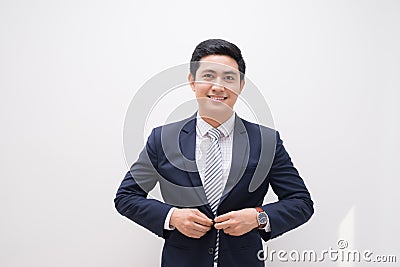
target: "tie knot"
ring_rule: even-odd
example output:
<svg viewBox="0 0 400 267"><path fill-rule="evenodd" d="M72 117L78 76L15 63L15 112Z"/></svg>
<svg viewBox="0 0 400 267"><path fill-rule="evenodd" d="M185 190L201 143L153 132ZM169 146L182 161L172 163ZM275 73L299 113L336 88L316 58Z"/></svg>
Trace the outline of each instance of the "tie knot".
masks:
<svg viewBox="0 0 400 267"><path fill-rule="evenodd" d="M218 140L221 134L221 133L218 129L214 128L213 128L209 130L208 133L212 140L213 141Z"/></svg>

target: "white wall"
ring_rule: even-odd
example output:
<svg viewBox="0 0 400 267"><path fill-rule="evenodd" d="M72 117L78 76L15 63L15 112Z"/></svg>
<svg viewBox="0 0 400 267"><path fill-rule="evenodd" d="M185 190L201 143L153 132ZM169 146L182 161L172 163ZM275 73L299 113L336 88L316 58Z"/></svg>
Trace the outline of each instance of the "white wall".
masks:
<svg viewBox="0 0 400 267"><path fill-rule="evenodd" d="M148 79L163 69L188 61L196 44L205 39L218 37L234 42L241 48L248 66L247 75L261 90L268 100L278 129L292 158L314 197L316 213L309 223L266 244L269 249L314 249L318 251L337 247L337 241L343 239L349 242L349 248L360 250L368 249L378 254L396 255L400 261L399 239L398 192L399 181L398 166L399 137L400 41L400 1L223 1L180 1L38 1L0 1L0 145L0 266L8 267L15 266L155 266L159 265L162 240L118 215L113 206L114 194L127 169L123 156L122 137L125 112L136 90ZM338 266L342 264L325 261L317 266ZM284 266L280 261L274 261L267 266ZM309 266L309 263L296 263L295 266Z"/></svg>

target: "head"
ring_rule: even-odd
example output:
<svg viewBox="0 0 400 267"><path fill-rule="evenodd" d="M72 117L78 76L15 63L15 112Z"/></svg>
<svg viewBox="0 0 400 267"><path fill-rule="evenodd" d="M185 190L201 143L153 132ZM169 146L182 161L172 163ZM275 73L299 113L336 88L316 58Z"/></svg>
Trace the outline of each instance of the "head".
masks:
<svg viewBox="0 0 400 267"><path fill-rule="evenodd" d="M220 39L210 39L202 42L197 45L192 55L190 63L190 73L195 80L196 77L196 73L199 67L201 59L205 57L211 55L222 55L230 57L236 61L238 69L240 73L240 81L244 80L245 71L246 67L245 62L242 56L241 51L236 45L227 41Z"/></svg>
<svg viewBox="0 0 400 267"><path fill-rule="evenodd" d="M196 47L192 55L190 67L189 82L192 89L195 93L199 106L200 115L209 114L217 115L223 120L231 115L238 96L241 92L244 86L245 63L240 50L236 45L221 39L211 39L202 42Z"/></svg>

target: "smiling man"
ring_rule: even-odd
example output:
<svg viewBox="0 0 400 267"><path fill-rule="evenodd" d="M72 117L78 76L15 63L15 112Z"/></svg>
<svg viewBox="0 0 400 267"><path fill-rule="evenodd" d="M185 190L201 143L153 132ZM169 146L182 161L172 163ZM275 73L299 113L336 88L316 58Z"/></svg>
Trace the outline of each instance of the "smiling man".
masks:
<svg viewBox="0 0 400 267"><path fill-rule="evenodd" d="M234 111L234 106L244 87L245 64L241 52L237 46L224 40L210 39L199 44L193 52L188 79L198 103L198 113L184 120L153 129L145 147L119 187L115 200L116 209L123 215L165 239L162 257L162 267L201 267L264 266L264 262L259 260L257 256L262 248L261 239L268 240L276 237L306 222L313 213L313 203L302 179L299 175L283 145L278 132L269 128L243 120ZM158 182L165 202L147 198L148 193ZM262 205L270 185L280 201ZM258 186L251 191L254 180L259 180Z"/></svg>

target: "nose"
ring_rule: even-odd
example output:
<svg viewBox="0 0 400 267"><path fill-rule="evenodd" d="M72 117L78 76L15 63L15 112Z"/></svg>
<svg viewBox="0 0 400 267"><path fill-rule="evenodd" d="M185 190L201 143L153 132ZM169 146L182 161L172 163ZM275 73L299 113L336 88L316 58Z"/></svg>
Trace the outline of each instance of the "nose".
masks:
<svg viewBox="0 0 400 267"><path fill-rule="evenodd" d="M212 90L214 90L223 91L225 88L223 84L222 83L221 79L218 77L215 81L212 86Z"/></svg>

